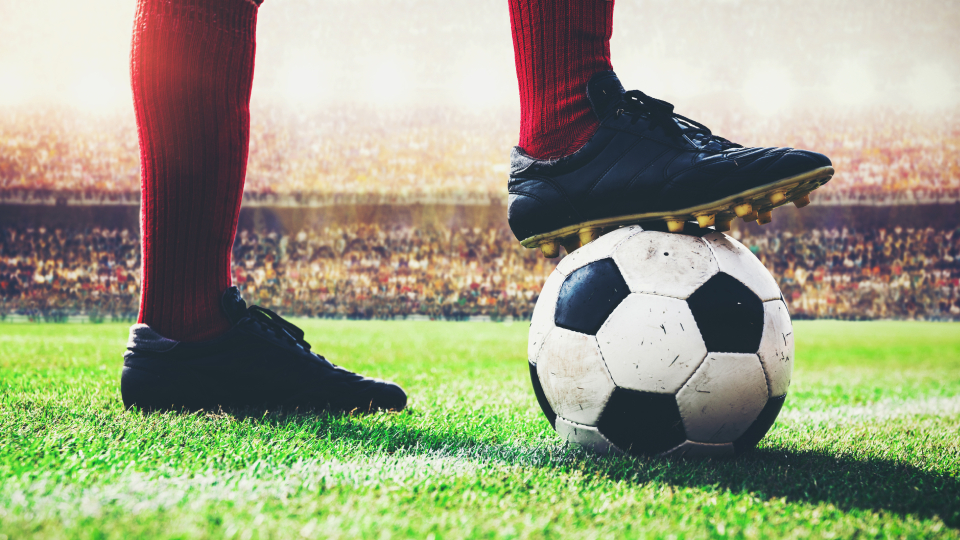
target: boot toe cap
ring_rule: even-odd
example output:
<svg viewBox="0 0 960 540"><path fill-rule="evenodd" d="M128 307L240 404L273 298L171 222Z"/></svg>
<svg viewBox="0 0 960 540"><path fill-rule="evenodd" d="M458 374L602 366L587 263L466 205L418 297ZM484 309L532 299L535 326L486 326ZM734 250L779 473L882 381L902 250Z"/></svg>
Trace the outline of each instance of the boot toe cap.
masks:
<svg viewBox="0 0 960 540"><path fill-rule="evenodd" d="M379 410L392 411L402 411L407 405L407 396L404 390L398 385L394 383L377 379L370 379L370 383L363 389L357 392L345 403L340 408L347 411L372 412Z"/></svg>
<svg viewBox="0 0 960 540"><path fill-rule="evenodd" d="M772 165L768 173L772 177L785 178L805 173L814 170L826 167L832 166L831 160L825 155L815 152L805 150L789 149Z"/></svg>

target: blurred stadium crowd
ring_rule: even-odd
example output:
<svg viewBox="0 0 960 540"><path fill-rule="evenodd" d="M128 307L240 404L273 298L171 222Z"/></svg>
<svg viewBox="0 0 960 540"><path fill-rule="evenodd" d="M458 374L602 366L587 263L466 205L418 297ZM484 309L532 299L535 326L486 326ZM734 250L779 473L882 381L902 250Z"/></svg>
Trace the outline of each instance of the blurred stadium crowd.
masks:
<svg viewBox="0 0 960 540"><path fill-rule="evenodd" d="M838 206L960 204L960 115L953 90L960 16L956 1L816 0L709 2L697 0L645 0L619 4L612 48L625 82L676 104L679 113L698 120L730 140L752 146L794 146L830 155L837 172L831 183L813 194L813 204ZM269 6L275 22L257 30L262 43L288 43L258 50L258 80L265 84L255 91L244 205L272 207L327 207L335 205L484 205L505 202L509 151L517 138L518 117L506 10L492 3L430 0L416 4L379 0L371 2L313 2L309 11L292 2ZM365 318L398 316L524 318L530 315L542 282L556 264L522 248L505 229L435 229L346 225L282 235L246 229L237 235L233 275L247 299L286 314ZM777 276L794 317L959 319L960 233L939 223L934 229L780 230L741 238ZM139 153L133 115L83 114L68 106L0 107L0 205L92 205L136 205L139 201ZM137 312L140 262L137 231L96 228L55 230L17 226L0 229L0 317L16 314L56 320L71 317L131 319ZM771 116L740 116L756 99L793 92L793 104ZM297 76L311 74L337 83L324 103ZM389 65L409 78L381 76L384 43L401 52ZM776 75L768 66L783 67L791 84L772 90L761 83ZM391 104L388 94L406 93L417 99ZM832 39L818 39L808 29L815 26ZM752 62L729 62L732 50ZM485 106L474 102L485 94L497 94ZM308 39L316 51L298 45Z"/></svg>
<svg viewBox="0 0 960 540"><path fill-rule="evenodd" d="M353 106L311 116L296 116L268 110L254 117L244 203L278 206L323 206L348 203L357 204L489 204L491 199L505 200L509 150L516 137L516 122L508 115L458 115L446 108L416 115L367 110ZM813 194L818 204L915 204L960 201L960 120L953 115L926 118L916 113L897 113L872 110L870 114L845 116L808 114L794 116L792 120L770 121L719 116L696 116L728 139L753 145L791 146L816 150L831 156L838 172L829 185ZM52 204L58 200L94 204L138 203L139 169L136 135L131 123L79 117L56 108L38 112L5 114L0 119L0 203Z"/></svg>
<svg viewBox="0 0 960 540"><path fill-rule="evenodd" d="M240 230L234 248L234 280L248 300L286 315L355 318L395 318L399 317L521 319L530 317L542 284L557 263L519 246L507 229L387 228L367 225L306 230L290 235ZM777 277L794 318L960 320L960 230L906 229L899 228L864 231L815 229L798 234L772 231L756 236L737 235ZM139 254L137 233L126 230L60 230L9 228L0 230L0 317L19 315L54 321L80 315L94 320L135 318L138 304Z"/></svg>

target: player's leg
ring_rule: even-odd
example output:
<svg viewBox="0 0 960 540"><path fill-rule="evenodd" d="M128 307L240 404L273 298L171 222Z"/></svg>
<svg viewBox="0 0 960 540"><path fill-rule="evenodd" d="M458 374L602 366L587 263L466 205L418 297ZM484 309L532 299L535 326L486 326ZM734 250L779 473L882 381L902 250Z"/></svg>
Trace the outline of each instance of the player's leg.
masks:
<svg viewBox="0 0 960 540"><path fill-rule="evenodd" d="M399 386L354 375L312 353L300 330L268 310L247 307L231 284L231 257L245 175L249 136L249 102L253 76L257 6L252 0L140 0L134 28L131 75L141 152L142 291L139 324L132 327L121 385L125 405L146 408L202 408L252 405L330 407L338 409L403 408L406 398Z"/></svg>
<svg viewBox="0 0 960 540"><path fill-rule="evenodd" d="M231 327L220 307L221 293L231 285L231 255L245 177L249 134L249 100L253 76L257 6L245 0L177 0L166 2L145 0L139 3L133 40L131 75L141 152L142 287L139 320L167 338L183 341L201 341L219 336Z"/></svg>
<svg viewBox="0 0 960 540"><path fill-rule="evenodd" d="M602 0L510 0L510 6L515 56L521 103L521 121L519 145L528 155L540 159L556 159L572 154L591 138L600 124L584 91L593 74L611 70L610 47L614 3Z"/></svg>
<svg viewBox="0 0 960 540"><path fill-rule="evenodd" d="M511 155L509 221L514 234L526 247L539 247L547 257L557 256L561 243L570 251L608 229L636 222L665 221L670 230L682 231L685 220L697 220L701 226L726 230L734 217L769 222L771 209L791 201L799 207L809 203L809 193L830 179L833 173L831 161L821 154L787 148L746 148L712 134L705 126L674 113L672 105L637 91L625 92L611 67L609 41L612 34L613 0L509 0L521 105L520 142Z"/></svg>

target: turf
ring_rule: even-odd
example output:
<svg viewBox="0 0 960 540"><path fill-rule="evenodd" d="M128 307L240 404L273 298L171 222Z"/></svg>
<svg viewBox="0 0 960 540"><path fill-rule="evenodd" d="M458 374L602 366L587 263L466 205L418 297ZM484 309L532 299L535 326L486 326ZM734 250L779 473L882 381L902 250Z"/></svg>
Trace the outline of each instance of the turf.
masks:
<svg viewBox="0 0 960 540"><path fill-rule="evenodd" d="M203 538L392 537L443 538L804 537L959 537L960 519L960 325L945 323L869 322L796 322L797 360L790 395L776 425L755 453L729 461L690 461L671 459L601 458L560 442L538 409L529 384L525 360L526 324L300 321L315 347L342 365L403 383L413 398L404 413L366 416L304 415L144 415L122 411L119 400L119 369L126 329L120 325L0 325L0 538Z"/></svg>

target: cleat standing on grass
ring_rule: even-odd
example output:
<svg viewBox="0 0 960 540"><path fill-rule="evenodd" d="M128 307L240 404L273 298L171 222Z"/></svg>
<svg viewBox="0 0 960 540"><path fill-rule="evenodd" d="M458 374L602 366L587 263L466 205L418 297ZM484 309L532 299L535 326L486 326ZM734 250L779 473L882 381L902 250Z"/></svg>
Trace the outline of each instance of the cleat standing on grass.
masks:
<svg viewBox="0 0 960 540"><path fill-rule="evenodd" d="M794 200L799 208L809 203L809 193L829 180L834 173L830 159L819 153L788 148L746 148L712 134L708 128L673 112L673 105L636 91L625 92L614 72L599 72L588 83L586 93L601 124L594 136L576 153L559 159L536 159L514 147L511 158L508 217L512 231L526 248L540 247L546 257L559 255L558 242L566 246L584 229L610 229L629 224L650 221L666 221L670 231L681 231L683 222L695 220L703 226L711 215L718 229L735 217L756 221L760 213Z"/></svg>
<svg viewBox="0 0 960 540"><path fill-rule="evenodd" d="M220 408L238 408L327 409L340 412L386 410L402 410L406 404L406 393L396 384L360 376L335 365L310 350L301 330L272 311L255 306L247 307L236 287L230 287L223 294L220 305L232 324L231 329L217 339L201 342L179 342L162 337L145 324L131 326L121 381L122 397L126 408L137 407L143 410L216 410Z"/></svg>

